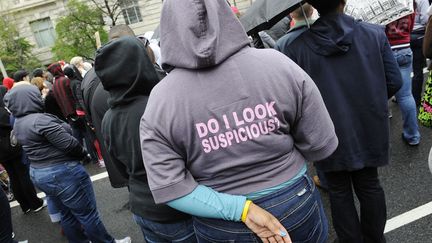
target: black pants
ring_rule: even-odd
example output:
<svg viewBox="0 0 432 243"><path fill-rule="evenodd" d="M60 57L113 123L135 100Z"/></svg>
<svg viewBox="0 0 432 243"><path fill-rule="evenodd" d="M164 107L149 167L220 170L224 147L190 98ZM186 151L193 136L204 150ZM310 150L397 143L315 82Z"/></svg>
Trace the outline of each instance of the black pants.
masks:
<svg viewBox="0 0 432 243"><path fill-rule="evenodd" d="M333 223L339 242L340 243L385 243L384 230L387 216L386 211L385 195L379 181L377 168L365 168L357 171L326 172L325 175L328 183ZM353 189L360 203L360 219L359 217L354 202Z"/></svg>
<svg viewBox="0 0 432 243"><path fill-rule="evenodd" d="M3 190L0 187L0 242L5 243L10 243L14 242L12 239L12 230L11 213L9 203L7 198Z"/></svg>
<svg viewBox="0 0 432 243"><path fill-rule="evenodd" d="M97 162L99 159L98 160L98 155L95 147L93 143L94 140L92 134L89 133L89 129L85 122L84 118L77 118L77 120L73 121L72 122L69 118L69 123L71 126L73 131L73 135L79 142L83 147L85 147L93 162ZM83 141L84 139L85 143L83 145Z"/></svg>
<svg viewBox="0 0 432 243"><path fill-rule="evenodd" d="M422 48L423 42L423 38L424 34L412 34L411 37L411 48L413 52L413 73L414 75L412 79L412 93L415 100L417 106L419 106L421 102L421 98L422 94L424 79L423 69L426 65L426 60L423 54Z"/></svg>
<svg viewBox="0 0 432 243"><path fill-rule="evenodd" d="M20 205L21 209L25 212L30 209L37 209L43 205L43 201L37 197L37 194L29 175L29 171L28 167L23 164L20 157L16 157L16 158L3 163L2 163L6 170L9 176L12 190L16 200L17 200Z"/></svg>

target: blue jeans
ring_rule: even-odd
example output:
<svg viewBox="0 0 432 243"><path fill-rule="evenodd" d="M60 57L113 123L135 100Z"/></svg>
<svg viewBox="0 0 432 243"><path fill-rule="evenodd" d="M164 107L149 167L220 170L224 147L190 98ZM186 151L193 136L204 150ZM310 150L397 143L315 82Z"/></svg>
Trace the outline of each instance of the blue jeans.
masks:
<svg viewBox="0 0 432 243"><path fill-rule="evenodd" d="M66 162L59 164L43 168L35 168L31 167L30 172L31 177L35 185L49 196L52 203L60 210L61 216L61 224L65 234L69 241L75 243L87 243L90 241L94 243L110 243L114 242L114 238L106 231L105 227L100 219L96 206L96 201L91 181L89 176L82 165L78 162Z"/></svg>
<svg viewBox="0 0 432 243"><path fill-rule="evenodd" d="M193 229L192 220L183 220L178 222L172 223L160 223L153 221L145 219L137 215L133 215L135 221L140 227L144 235L145 240L149 243L168 243L172 242L179 243L192 243L196 242L195 234Z"/></svg>
<svg viewBox="0 0 432 243"><path fill-rule="evenodd" d="M293 242L307 242L322 243L326 242L328 235L328 223L323 208L319 193L310 177L306 175L295 183L274 193L265 196L253 202L266 210L276 217L287 230ZM199 243L210 242L261 242L257 236L247 228L244 223L212 219L198 218L194 218L194 225L197 238Z"/></svg>
<svg viewBox="0 0 432 243"><path fill-rule="evenodd" d="M418 128L417 115L416 104L413 97L412 92L412 82L411 78L412 64L412 52L410 48L403 48L405 49L393 50L394 56L397 61L402 76L403 82L401 89L397 92L395 96L399 105L402 114L403 124L403 136L406 141L414 144L419 143L420 139L419 126Z"/></svg>
<svg viewBox="0 0 432 243"><path fill-rule="evenodd" d="M60 210L56 207L57 203L56 205L52 200L50 196L47 196L46 199L48 212L52 223L56 223L61 221L61 215Z"/></svg>

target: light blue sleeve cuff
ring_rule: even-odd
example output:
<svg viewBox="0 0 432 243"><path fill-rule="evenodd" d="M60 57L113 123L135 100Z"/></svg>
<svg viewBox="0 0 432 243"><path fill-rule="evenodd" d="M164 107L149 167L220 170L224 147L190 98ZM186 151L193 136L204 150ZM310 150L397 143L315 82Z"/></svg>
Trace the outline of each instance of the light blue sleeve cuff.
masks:
<svg viewBox="0 0 432 243"><path fill-rule="evenodd" d="M240 221L244 206L246 201L246 197L242 196L220 193L208 187L199 184L192 192L187 195L169 202L166 204L175 209L183 212L189 214L200 217L220 219L231 221Z"/></svg>

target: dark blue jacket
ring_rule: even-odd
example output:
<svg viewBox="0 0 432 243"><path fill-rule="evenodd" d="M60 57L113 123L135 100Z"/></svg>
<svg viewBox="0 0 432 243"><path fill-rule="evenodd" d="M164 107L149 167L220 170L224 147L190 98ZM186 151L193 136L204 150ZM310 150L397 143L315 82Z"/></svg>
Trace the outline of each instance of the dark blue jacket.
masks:
<svg viewBox="0 0 432 243"><path fill-rule="evenodd" d="M39 168L68 161L75 161L83 159L87 153L77 140L72 135L72 131L70 126L55 116L47 113L43 113L43 104L40 92L34 85L27 84L23 84L12 89L7 93L4 99L8 108L16 118L14 126L14 130L16 137L29 159L32 167Z"/></svg>
<svg viewBox="0 0 432 243"><path fill-rule="evenodd" d="M389 155L389 129L387 100L397 92L402 84L402 78L385 34L384 29L378 26L358 21L344 14L329 14L318 19L311 28L300 36L286 49L282 51L306 71L313 79L320 91L334 124L339 141L339 145L337 149L329 158L315 163L318 169L325 171L357 170L366 167L376 167L388 164Z"/></svg>

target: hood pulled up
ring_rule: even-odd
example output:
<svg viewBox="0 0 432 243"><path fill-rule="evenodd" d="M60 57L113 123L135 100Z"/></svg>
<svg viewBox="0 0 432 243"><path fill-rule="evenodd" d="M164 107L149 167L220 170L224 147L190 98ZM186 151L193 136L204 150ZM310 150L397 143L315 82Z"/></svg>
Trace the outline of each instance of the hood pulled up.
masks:
<svg viewBox="0 0 432 243"><path fill-rule="evenodd" d="M339 55L344 54L349 51L353 42L353 34L359 23L353 18L347 15L343 14L334 13L319 18L312 26L308 34L304 36L304 40L309 47L316 53L323 56L328 56Z"/></svg>
<svg viewBox="0 0 432 243"><path fill-rule="evenodd" d="M147 54L145 46L141 41L134 37L125 37L111 41L99 49L96 54L95 65L95 72L100 79L103 86L110 94L109 103L111 107L131 102L140 96L149 96L152 89L158 82L159 80L153 65Z"/></svg>
<svg viewBox="0 0 432 243"><path fill-rule="evenodd" d="M13 88L5 95L4 100L5 104L15 117L21 117L29 114L38 113L43 113L44 109L43 101L39 90L36 86L32 85L20 85Z"/></svg>
<svg viewBox="0 0 432 243"><path fill-rule="evenodd" d="M162 66L166 71L176 67L190 69L198 69L210 67L220 64L229 57L250 44L250 42L241 24L225 0L165 0L163 6L161 17L160 29L161 37L160 41L161 45Z"/></svg>

